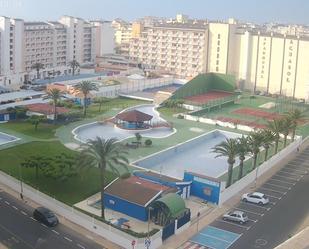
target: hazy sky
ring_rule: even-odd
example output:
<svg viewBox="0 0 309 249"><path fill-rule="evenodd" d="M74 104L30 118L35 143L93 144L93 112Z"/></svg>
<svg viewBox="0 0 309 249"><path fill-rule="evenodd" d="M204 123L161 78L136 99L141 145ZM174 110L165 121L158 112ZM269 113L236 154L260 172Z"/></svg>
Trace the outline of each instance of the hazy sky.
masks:
<svg viewBox="0 0 309 249"><path fill-rule="evenodd" d="M309 0L0 0L0 15L22 18L26 20L57 20L62 14L71 15L89 19L99 18L109 20L119 17L127 20L131 20L148 15L169 17L173 17L178 13L183 13L195 18L207 18L212 20L223 19L230 17L234 17L238 19L261 23L266 22L277 22L290 23L309 24Z"/></svg>

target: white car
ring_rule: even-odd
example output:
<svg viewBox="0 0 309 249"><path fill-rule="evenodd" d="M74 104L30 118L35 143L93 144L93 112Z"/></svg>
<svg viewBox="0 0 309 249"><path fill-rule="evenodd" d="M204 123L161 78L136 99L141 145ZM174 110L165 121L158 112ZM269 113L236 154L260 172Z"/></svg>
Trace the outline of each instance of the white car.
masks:
<svg viewBox="0 0 309 249"><path fill-rule="evenodd" d="M240 211L231 211L223 215L223 220L228 221L226 220L230 221L239 222L237 223L243 224L247 222L249 220L247 215L244 212Z"/></svg>
<svg viewBox="0 0 309 249"><path fill-rule="evenodd" d="M245 202L248 202L261 205L265 205L269 203L269 199L268 198L265 194L258 192L254 192L252 193L247 193L242 196L242 200Z"/></svg>

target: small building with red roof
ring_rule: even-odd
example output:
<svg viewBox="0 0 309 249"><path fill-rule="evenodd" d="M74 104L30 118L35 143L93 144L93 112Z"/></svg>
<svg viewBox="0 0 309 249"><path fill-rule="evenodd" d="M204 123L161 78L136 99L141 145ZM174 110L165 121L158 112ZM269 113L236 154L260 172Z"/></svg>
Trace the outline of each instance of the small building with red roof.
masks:
<svg viewBox="0 0 309 249"><path fill-rule="evenodd" d="M48 119L54 120L54 106L49 104L50 103L35 103L37 104L32 104L26 105L27 111L27 116L34 116L32 115L40 116L44 116ZM70 110L64 107L56 107L57 113L58 114L62 114L70 112Z"/></svg>
<svg viewBox="0 0 309 249"><path fill-rule="evenodd" d="M153 117L153 116L134 109L135 110L124 111L126 112L121 112L115 116L115 121L117 125L121 128L128 129L143 129L148 128L150 127L150 123Z"/></svg>

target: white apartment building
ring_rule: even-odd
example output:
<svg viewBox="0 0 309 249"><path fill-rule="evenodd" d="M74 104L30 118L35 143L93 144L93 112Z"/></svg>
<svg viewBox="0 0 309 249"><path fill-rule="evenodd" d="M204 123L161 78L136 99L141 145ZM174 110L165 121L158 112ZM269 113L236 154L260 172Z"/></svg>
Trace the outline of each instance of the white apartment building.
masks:
<svg viewBox="0 0 309 249"><path fill-rule="evenodd" d="M107 54L113 54L115 51L115 31L113 27L112 26L112 22L108 21L91 21L92 25L95 26L96 30L95 36L96 38L95 43L96 49L95 49L97 57L101 57Z"/></svg>
<svg viewBox="0 0 309 249"><path fill-rule="evenodd" d="M19 19L13 19L6 17L0 17L0 85L9 88L18 88L23 81L24 61L23 51L24 29L24 24L23 20Z"/></svg>

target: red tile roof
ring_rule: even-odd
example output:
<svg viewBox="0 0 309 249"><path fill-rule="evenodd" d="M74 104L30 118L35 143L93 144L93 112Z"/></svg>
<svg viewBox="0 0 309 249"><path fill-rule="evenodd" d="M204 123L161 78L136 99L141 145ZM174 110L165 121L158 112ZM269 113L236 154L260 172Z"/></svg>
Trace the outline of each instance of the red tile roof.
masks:
<svg viewBox="0 0 309 249"><path fill-rule="evenodd" d="M116 115L116 118L124 121L131 122L140 122L152 120L153 116L147 114L139 111L137 110L134 110L130 111L122 112Z"/></svg>
<svg viewBox="0 0 309 249"><path fill-rule="evenodd" d="M54 113L54 109L53 105L52 105L45 103L39 103L35 104L30 104L26 106L29 111L38 113L46 115L50 115ZM71 110L68 109L63 107L57 107L57 112L58 114L67 113Z"/></svg>

